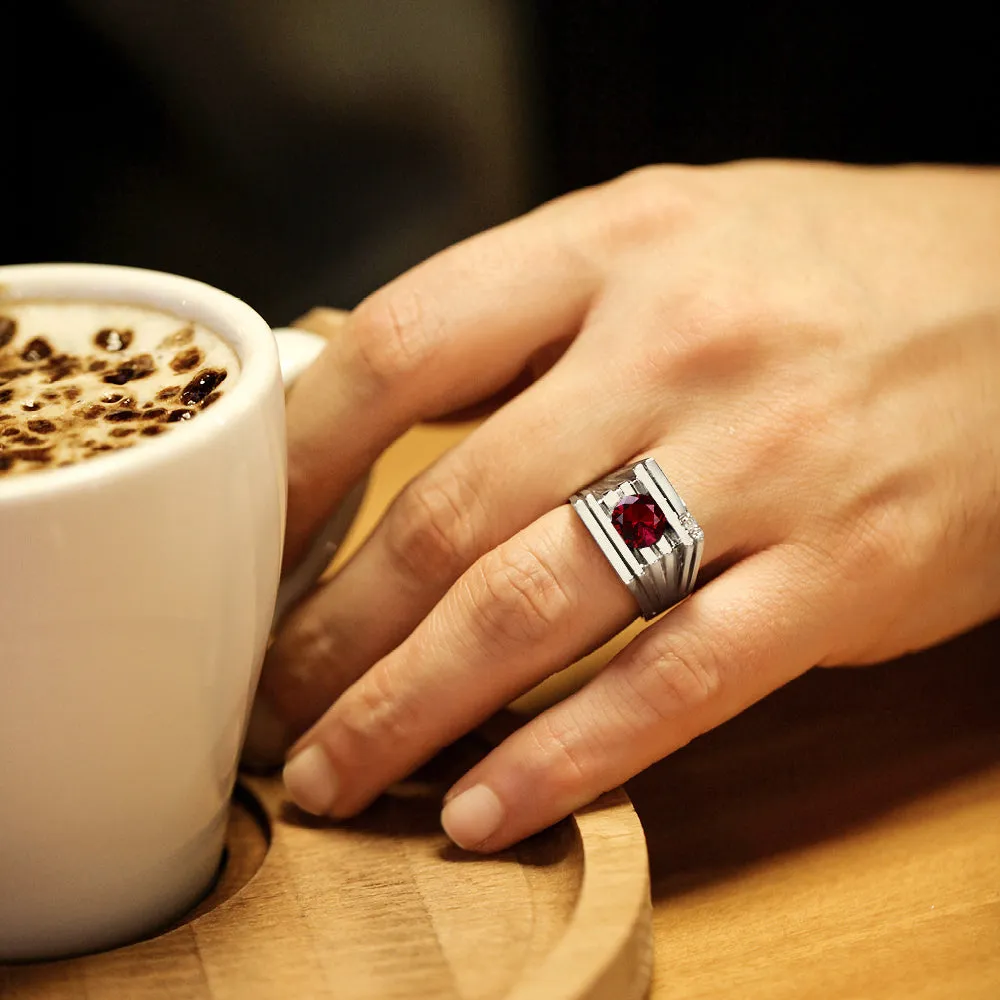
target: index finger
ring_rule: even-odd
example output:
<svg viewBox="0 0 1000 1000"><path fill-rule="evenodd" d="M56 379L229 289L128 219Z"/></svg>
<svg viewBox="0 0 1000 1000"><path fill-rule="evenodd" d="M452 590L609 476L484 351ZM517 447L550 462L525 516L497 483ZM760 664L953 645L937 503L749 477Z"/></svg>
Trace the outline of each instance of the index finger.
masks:
<svg viewBox="0 0 1000 1000"><path fill-rule="evenodd" d="M300 324L326 334L330 340L322 355L298 382L288 402L289 498L286 564L296 562L310 537L379 454L399 434L421 420L459 409L498 392L518 375L539 347L576 334L597 286L596 268L549 221L549 207L455 245L416 267L369 297L341 324L317 309Z"/></svg>

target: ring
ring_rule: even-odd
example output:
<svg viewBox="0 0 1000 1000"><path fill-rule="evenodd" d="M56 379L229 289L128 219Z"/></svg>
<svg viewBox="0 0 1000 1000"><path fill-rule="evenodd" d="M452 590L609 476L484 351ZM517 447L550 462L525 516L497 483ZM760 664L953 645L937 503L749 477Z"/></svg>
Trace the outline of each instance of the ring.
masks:
<svg viewBox="0 0 1000 1000"><path fill-rule="evenodd" d="M648 457L634 465L624 467L574 494L569 501L620 578L633 594L645 619L650 620L676 604L693 591L700 565L704 538L702 530L656 462Z"/></svg>

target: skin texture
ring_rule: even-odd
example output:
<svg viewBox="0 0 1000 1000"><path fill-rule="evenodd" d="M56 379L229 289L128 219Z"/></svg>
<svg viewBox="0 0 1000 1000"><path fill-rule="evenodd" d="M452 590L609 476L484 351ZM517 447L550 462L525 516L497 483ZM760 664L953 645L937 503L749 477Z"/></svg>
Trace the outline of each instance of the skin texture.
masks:
<svg viewBox="0 0 1000 1000"><path fill-rule="evenodd" d="M287 559L293 563L320 522L384 447L413 423L457 411L516 387L472 435L409 485L353 560L288 616L266 662L247 754L260 760L291 747L285 779L293 799L310 811L345 817L362 809L388 785L528 688L598 645L635 617L637 608L564 498L613 469L647 455L657 459L705 531L704 567L696 593L644 631L583 689L526 724L459 781L446 800L443 824L456 843L477 851L499 850L564 816L811 667L872 663L935 643L1000 613L1000 175L990 170L754 162L707 168L651 167L569 196L439 254L375 293L345 319L319 309L303 323L331 334L330 346L289 400L290 510Z"/></svg>

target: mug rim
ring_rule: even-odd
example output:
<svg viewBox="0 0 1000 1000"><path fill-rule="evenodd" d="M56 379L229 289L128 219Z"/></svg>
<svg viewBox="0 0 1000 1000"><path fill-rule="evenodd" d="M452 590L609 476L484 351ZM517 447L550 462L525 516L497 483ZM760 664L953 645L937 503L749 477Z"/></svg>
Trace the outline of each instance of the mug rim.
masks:
<svg viewBox="0 0 1000 1000"><path fill-rule="evenodd" d="M196 279L151 269L108 264L51 262L0 266L0 312L8 302L38 299L129 304L162 310L185 320L201 324L225 341L236 353L241 370L234 384L211 409L177 433L164 435L139 447L120 450L59 468L47 468L20 475L0 478L0 506L74 490L102 487L125 476L146 474L154 468L174 462L215 438L226 425L236 423L249 414L281 377L277 349L270 326L252 307L236 296Z"/></svg>

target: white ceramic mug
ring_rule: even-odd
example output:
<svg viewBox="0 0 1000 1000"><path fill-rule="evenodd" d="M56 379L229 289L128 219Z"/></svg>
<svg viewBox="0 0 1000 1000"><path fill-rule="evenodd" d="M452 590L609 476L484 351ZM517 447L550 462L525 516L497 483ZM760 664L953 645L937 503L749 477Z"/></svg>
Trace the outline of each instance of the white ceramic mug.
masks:
<svg viewBox="0 0 1000 1000"><path fill-rule="evenodd" d="M205 325L236 349L240 374L218 403L188 425L147 444L74 465L0 480L0 960L51 957L102 949L149 934L189 908L211 884L219 863L241 743L275 608L285 519L286 459L282 371L293 377L316 353L322 341L299 331L287 331L280 366L275 334L247 304L215 288L181 277L127 268L50 264L0 267L0 304L12 298L76 299L144 304ZM342 537L361 496L358 490L333 521L282 599L284 605L311 583Z"/></svg>

